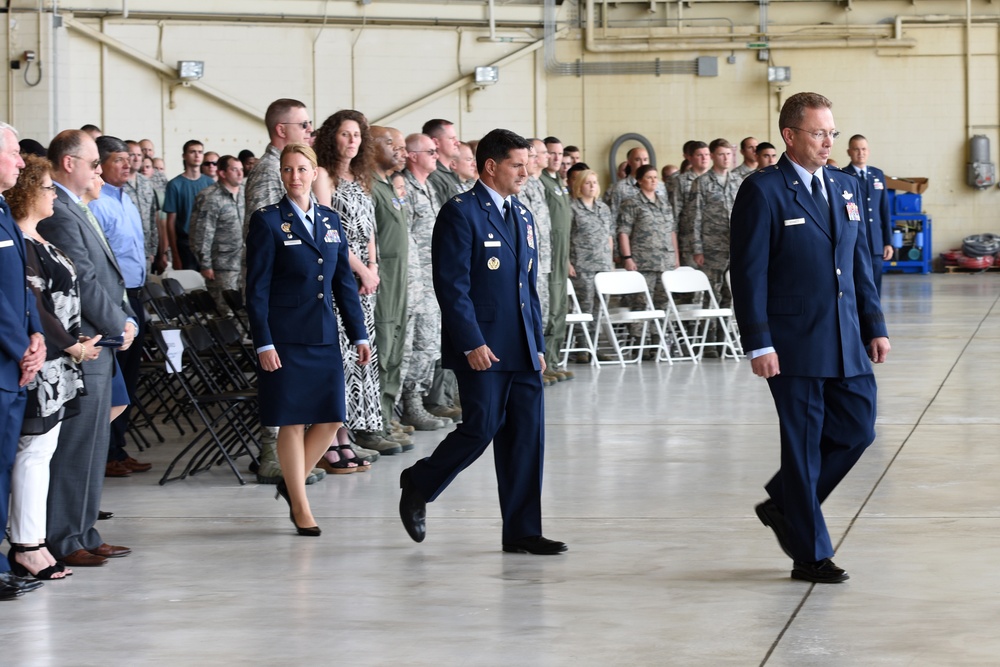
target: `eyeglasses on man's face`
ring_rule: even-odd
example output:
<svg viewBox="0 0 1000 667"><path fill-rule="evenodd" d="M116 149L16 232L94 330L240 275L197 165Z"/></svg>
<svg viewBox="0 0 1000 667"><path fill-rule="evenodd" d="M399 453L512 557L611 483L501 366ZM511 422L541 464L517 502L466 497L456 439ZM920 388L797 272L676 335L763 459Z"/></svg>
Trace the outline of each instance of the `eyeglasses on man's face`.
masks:
<svg viewBox="0 0 1000 667"><path fill-rule="evenodd" d="M283 122L277 123L283 125L293 125L298 126L304 130L308 130L312 128L312 120L305 120L307 121L295 122Z"/></svg>
<svg viewBox="0 0 1000 667"><path fill-rule="evenodd" d="M100 166L101 162L99 158L92 161L88 161L84 158L80 156L73 155L69 156L75 159L82 160L88 164L92 169L96 169Z"/></svg>
<svg viewBox="0 0 1000 667"><path fill-rule="evenodd" d="M817 141L821 141L826 139L835 140L842 134L837 130L829 131L822 130L812 131L808 131L801 128L789 126L789 129L797 130L809 135Z"/></svg>
<svg viewBox="0 0 1000 667"><path fill-rule="evenodd" d="M413 150L407 151L410 153L425 153L429 155L436 155L439 151L435 148L427 150Z"/></svg>

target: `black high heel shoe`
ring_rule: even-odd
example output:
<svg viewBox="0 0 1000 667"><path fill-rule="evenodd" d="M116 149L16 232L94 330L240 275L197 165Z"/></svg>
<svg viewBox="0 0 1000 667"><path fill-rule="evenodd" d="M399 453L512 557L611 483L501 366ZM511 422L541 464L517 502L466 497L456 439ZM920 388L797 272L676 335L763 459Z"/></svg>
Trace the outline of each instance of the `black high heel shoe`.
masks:
<svg viewBox="0 0 1000 667"><path fill-rule="evenodd" d="M302 527L297 524L292 509L292 504L285 480L281 479L276 486L275 500L279 497L284 498L289 507L289 518L295 527L298 534L302 536L321 536L321 530L318 526L308 527Z"/></svg>
<svg viewBox="0 0 1000 667"><path fill-rule="evenodd" d="M27 567L20 563L15 558L15 553L24 553L32 551L39 551L41 547L37 545L33 546L12 545L12 549L8 554L8 559L12 573L20 577L32 577L38 580L52 580L64 578L53 576L64 572L65 565L60 563L45 568L35 573L30 572Z"/></svg>

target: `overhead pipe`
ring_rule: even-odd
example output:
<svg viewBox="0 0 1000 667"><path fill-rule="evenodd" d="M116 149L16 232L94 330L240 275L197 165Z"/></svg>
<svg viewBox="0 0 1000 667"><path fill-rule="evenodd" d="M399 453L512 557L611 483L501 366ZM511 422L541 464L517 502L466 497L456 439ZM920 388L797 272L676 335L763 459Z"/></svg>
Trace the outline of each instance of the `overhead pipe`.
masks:
<svg viewBox="0 0 1000 667"><path fill-rule="evenodd" d="M495 0L488 0L487 4L489 36L485 37L478 37L477 42L508 43L533 43L537 40L529 35L521 37L499 37L496 32L495 4Z"/></svg>
<svg viewBox="0 0 1000 667"><path fill-rule="evenodd" d="M886 27L877 25L850 28L846 31L832 26L831 31L841 33L832 37L825 34L822 38L801 38L794 33L777 35L771 34L765 29L759 34L736 33L732 24L729 36L721 38L718 33L687 33L674 36L628 36L620 39L635 40L645 40L641 43L598 44L596 33L594 5L599 0L586 0L585 9L586 23L583 28L586 51L602 53L663 51L667 52L746 49L746 40L767 41L774 46L787 49L840 48L915 47L917 41L901 38L898 30L890 37L869 37L852 34L862 30L876 30L884 33ZM766 7L761 20L762 26L766 21ZM683 19L666 19L679 24ZM554 0L546 0L546 4L554 4ZM762 6L766 5L767 0L763 0Z"/></svg>

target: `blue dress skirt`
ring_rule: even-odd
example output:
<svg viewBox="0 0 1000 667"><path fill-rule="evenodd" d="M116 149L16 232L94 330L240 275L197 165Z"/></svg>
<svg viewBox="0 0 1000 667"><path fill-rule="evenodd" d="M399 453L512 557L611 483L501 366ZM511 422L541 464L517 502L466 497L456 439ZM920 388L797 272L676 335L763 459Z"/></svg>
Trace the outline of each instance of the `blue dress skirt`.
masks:
<svg viewBox="0 0 1000 667"><path fill-rule="evenodd" d="M261 424L268 426L338 422L344 422L346 415L343 363L339 344L323 345L307 345L283 343L276 343L275 348L279 356L282 367L272 373L257 368Z"/></svg>
<svg viewBox="0 0 1000 667"><path fill-rule="evenodd" d="M104 354L111 354L114 361L112 381L112 407L126 406L130 404L130 399L120 364L117 359L117 355L113 349L105 349Z"/></svg>

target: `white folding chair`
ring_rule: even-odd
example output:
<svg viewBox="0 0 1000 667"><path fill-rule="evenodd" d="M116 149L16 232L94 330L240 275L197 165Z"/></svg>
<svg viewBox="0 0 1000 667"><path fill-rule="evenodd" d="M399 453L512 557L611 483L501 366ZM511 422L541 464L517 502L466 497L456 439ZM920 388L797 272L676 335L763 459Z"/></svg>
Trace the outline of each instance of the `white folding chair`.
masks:
<svg viewBox="0 0 1000 667"><path fill-rule="evenodd" d="M164 272L160 278L172 278L180 282L184 289L188 292L201 289L206 289L206 283L205 279L199 271L187 269L188 270L175 270L171 269Z"/></svg>
<svg viewBox="0 0 1000 667"><path fill-rule="evenodd" d="M570 352L589 352L591 365L597 366L597 356L596 347L589 331L589 326L594 320L593 315L582 311L571 280L567 279L567 292L570 303L570 310L566 317L567 329L562 355L561 365L565 368ZM574 333L577 326L581 328L584 339L587 347L574 347Z"/></svg>
<svg viewBox="0 0 1000 667"><path fill-rule="evenodd" d="M595 286L599 301L599 311L596 325L595 348L599 346L602 331L606 331L611 346L620 364L641 362L645 350L656 350L656 362L664 359L673 364L665 339L663 324L666 315L663 310L655 309L645 279L641 273L630 271L609 271L596 273ZM609 309L608 302L610 296L640 295L644 298L645 308L641 310ZM632 326L641 323L641 332L636 343L628 342ZM655 344L646 342L651 322L655 330L658 339ZM634 356L626 360L624 352L635 352ZM614 361L600 362L598 363L615 363ZM625 338L619 340L620 335Z"/></svg>
<svg viewBox="0 0 1000 667"><path fill-rule="evenodd" d="M734 344L734 346L740 356L745 356L745 352L743 348L737 320L734 307L734 316L730 318L730 334ZM728 269L725 273L725 282L732 295L732 287L730 271Z"/></svg>
<svg viewBox="0 0 1000 667"><path fill-rule="evenodd" d="M714 346L721 347L722 357L730 356L738 361L739 357L731 335L732 308L719 308L717 300L706 274L697 270L663 271L661 277L668 299L668 305L665 328L668 332L672 333L687 352L681 359L699 362L703 356L705 347ZM694 296L694 306L678 308L674 298L674 294L690 294ZM716 322L723 340L715 342L708 342L707 338L712 321Z"/></svg>

